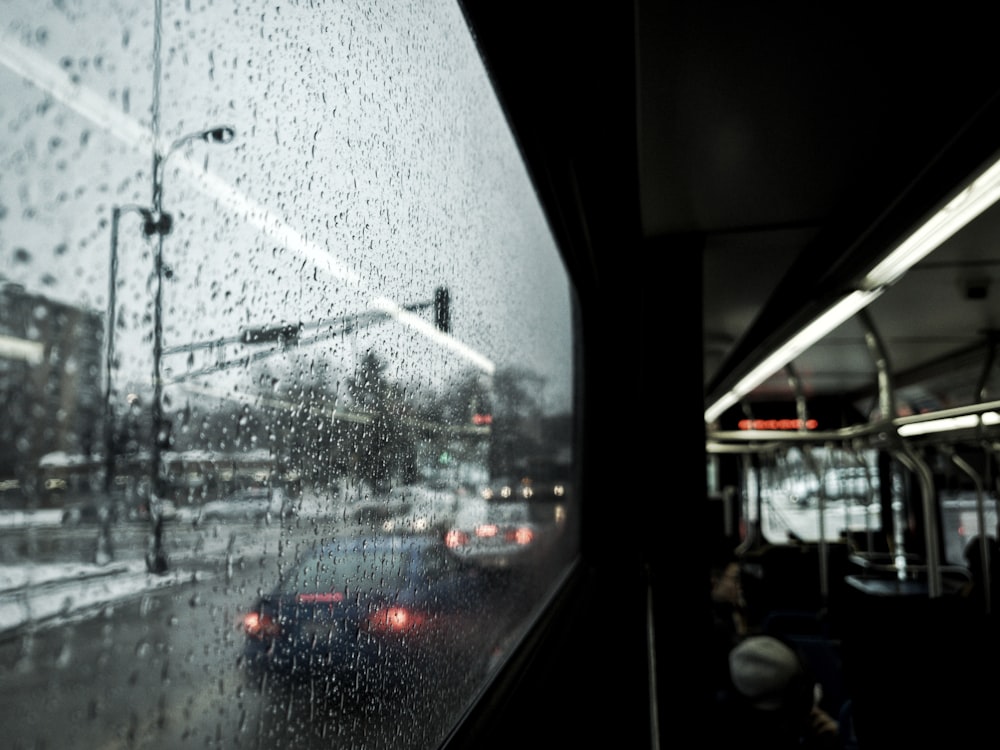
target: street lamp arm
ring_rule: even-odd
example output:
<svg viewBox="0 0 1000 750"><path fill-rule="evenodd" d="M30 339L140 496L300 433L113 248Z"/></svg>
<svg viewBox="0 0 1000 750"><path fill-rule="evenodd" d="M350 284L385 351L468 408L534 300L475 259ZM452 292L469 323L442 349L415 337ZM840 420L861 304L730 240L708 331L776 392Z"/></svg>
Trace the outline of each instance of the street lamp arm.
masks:
<svg viewBox="0 0 1000 750"><path fill-rule="evenodd" d="M202 140L208 143L223 145L230 143L235 138L236 132L234 127L226 125L215 126L215 127L192 133L182 136L174 140L164 156L164 161L172 153L185 144L193 140Z"/></svg>
<svg viewBox="0 0 1000 750"><path fill-rule="evenodd" d="M208 128L195 133L189 133L179 138L172 143L167 153L168 155L182 146L189 141L203 140L206 143L215 143L221 145L231 143L236 136L236 129L231 125L217 125L213 128Z"/></svg>
<svg viewBox="0 0 1000 750"><path fill-rule="evenodd" d="M211 128L186 134L174 140L166 150L162 151L158 148L154 148L153 161L153 211L158 220L163 215L162 206L162 178L166 163L170 156L190 141L201 140L209 144L224 145L234 140L236 135L236 129L229 125L218 125ZM168 221L166 231L147 232L147 234L165 234L169 232L170 226Z"/></svg>

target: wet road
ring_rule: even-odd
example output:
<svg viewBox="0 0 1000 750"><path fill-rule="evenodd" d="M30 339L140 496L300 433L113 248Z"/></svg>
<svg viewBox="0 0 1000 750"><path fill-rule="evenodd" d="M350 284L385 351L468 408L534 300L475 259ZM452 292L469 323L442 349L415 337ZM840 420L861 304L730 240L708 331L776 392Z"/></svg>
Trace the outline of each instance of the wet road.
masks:
<svg viewBox="0 0 1000 750"><path fill-rule="evenodd" d="M178 583L118 600L84 617L46 627L28 628L0 641L0 724L9 747L168 748L186 747L349 748L400 747L436 747L479 684L462 664L451 665L445 680L429 681L416 674L408 685L386 685L385 699L361 706L345 705L337 688L321 679L289 688L248 683L242 672L240 617L259 589L271 586L280 564L326 531L322 524L215 523L196 528L190 524L169 525L165 546ZM484 620L514 630L537 599L540 582L531 576L507 573L491 578L495 607L483 613ZM10 531L2 541L44 557L86 556L97 530L81 526L16 540ZM149 532L143 524L119 524L113 528L117 558L142 556Z"/></svg>

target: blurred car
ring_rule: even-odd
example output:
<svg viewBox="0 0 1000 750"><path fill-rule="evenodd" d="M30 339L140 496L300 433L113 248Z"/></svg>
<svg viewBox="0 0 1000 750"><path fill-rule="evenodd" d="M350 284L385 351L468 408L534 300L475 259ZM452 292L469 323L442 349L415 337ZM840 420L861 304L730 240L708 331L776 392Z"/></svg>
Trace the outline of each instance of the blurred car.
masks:
<svg viewBox="0 0 1000 750"><path fill-rule="evenodd" d="M209 501L199 505L181 507L175 510L174 515L178 520L199 523L210 520L257 521L282 518L290 513L292 505L281 487L261 486L241 489L222 499Z"/></svg>
<svg viewBox="0 0 1000 750"><path fill-rule="evenodd" d="M529 504L523 501L488 501L481 498L470 498L464 501L456 515L454 523L445 532L444 540L446 548L456 555L468 561L493 567L506 567L521 563L526 564L534 561L543 544L542 527L532 520L532 513Z"/></svg>
<svg viewBox="0 0 1000 750"><path fill-rule="evenodd" d="M402 532L425 533L442 531L453 522L459 503L459 491L446 487L421 484L409 484L392 487L388 492L354 501L350 506L350 516L354 522L365 524L382 532Z"/></svg>
<svg viewBox="0 0 1000 750"><path fill-rule="evenodd" d="M346 701L406 691L433 675L459 675L463 679L479 678L490 668L502 639L495 618L483 621L483 603L492 592L485 575L455 559L431 535L354 535L323 543L298 557L269 592L259 597L241 619L244 636L243 662L252 684L259 686L324 681L324 691L339 690Z"/></svg>
<svg viewBox="0 0 1000 750"><path fill-rule="evenodd" d="M395 487L390 490L389 515L381 522L382 531L405 531L418 533L438 531L447 528L455 519L459 502L459 492L450 488L415 484Z"/></svg>

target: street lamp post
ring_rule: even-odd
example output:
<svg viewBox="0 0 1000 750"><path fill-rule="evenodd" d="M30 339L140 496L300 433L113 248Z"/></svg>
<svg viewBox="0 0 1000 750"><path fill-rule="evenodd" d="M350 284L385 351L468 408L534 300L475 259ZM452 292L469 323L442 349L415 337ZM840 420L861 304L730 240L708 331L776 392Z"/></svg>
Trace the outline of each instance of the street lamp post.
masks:
<svg viewBox="0 0 1000 750"><path fill-rule="evenodd" d="M115 459L114 455L113 412L111 393L111 373L113 365L115 329L114 325L118 256L118 228L122 214L127 211L135 211L141 214L143 221L143 232L146 237L157 236L154 258L154 270L156 281L154 304L152 431L150 482L150 511L154 525L150 552L147 556L147 566L151 572L163 573L166 569L166 560L162 548L162 515L159 503L162 486L161 460L163 435L161 360L163 351L162 338L163 237L172 231L173 217L162 208L163 174L168 158L187 143L197 140L212 144L227 144L235 138L235 128L223 125L191 133L176 139L164 153L154 144L153 165L152 207L130 206L115 206L112 211L106 355L107 359L106 414L106 459L105 488L110 491L113 479Z"/></svg>
<svg viewBox="0 0 1000 750"><path fill-rule="evenodd" d="M173 224L172 215L163 211L162 205L163 183L163 174L168 158L183 146L191 141L200 140L214 144L225 144L231 142L235 136L235 129L229 126L219 126L188 134L175 140L163 155L154 147L153 167L152 211L144 214L143 232L147 236L157 235L157 240L154 261L156 281L154 304L153 369L152 427L153 431L151 489L158 496L161 489L162 475L159 464L162 444L165 438L162 434L162 381L161 376L162 340L163 237L171 232Z"/></svg>
<svg viewBox="0 0 1000 750"><path fill-rule="evenodd" d="M114 437L115 415L112 396L112 373L114 368L115 350L114 346L115 332L116 298L118 259L118 236L121 217L124 213L133 211L145 215L149 214L148 209L134 205L116 206L112 207L108 297L106 317L105 366L106 377L105 390L105 416L104 420L105 436L105 465L104 488L106 495L111 493L115 472L115 462Z"/></svg>

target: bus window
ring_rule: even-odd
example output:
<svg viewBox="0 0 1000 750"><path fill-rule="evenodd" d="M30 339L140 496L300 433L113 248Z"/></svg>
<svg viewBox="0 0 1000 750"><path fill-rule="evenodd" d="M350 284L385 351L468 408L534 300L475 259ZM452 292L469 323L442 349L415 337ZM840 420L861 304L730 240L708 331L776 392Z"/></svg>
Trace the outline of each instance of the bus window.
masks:
<svg viewBox="0 0 1000 750"><path fill-rule="evenodd" d="M969 542L981 532L981 518L987 535L996 538L998 520L997 501L995 497L991 496L980 498L978 493L967 491L941 492L940 501L942 518L941 523L941 531L945 561L954 565L966 565L965 549ZM981 517L979 506L981 498L983 504Z"/></svg>
<svg viewBox="0 0 1000 750"><path fill-rule="evenodd" d="M751 489L760 497L760 523L763 536L774 544L792 540L815 542L821 539L828 541L842 541L854 535L880 530L879 477L876 450L851 451L822 446L811 447L793 446L785 450L761 456Z"/></svg>
<svg viewBox="0 0 1000 750"><path fill-rule="evenodd" d="M268 746L437 747L498 670L577 556L579 512L574 491L574 297L565 267L459 4L451 0L333 4L246 2L65 3L12 0L0 20L0 412L0 664L0 723L8 746ZM531 476L537 553L515 569L496 570L462 558L445 546L441 529L493 479Z"/></svg>

